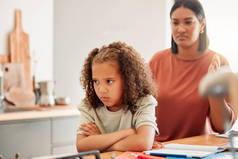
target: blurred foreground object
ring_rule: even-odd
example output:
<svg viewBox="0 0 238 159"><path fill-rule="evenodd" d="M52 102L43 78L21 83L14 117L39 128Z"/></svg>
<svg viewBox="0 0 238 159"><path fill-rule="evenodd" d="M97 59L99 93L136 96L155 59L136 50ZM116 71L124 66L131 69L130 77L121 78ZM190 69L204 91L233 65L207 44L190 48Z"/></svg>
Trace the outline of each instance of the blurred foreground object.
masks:
<svg viewBox="0 0 238 159"><path fill-rule="evenodd" d="M225 67L222 67L215 72L208 73L201 81L199 87L199 93L200 95L205 97L210 96L219 97L223 98L227 96L231 99L231 106L235 113L235 114L237 118L238 112L238 74L233 73L231 70L228 66L223 66Z"/></svg>
<svg viewBox="0 0 238 159"><path fill-rule="evenodd" d="M238 107L238 74L235 74L232 78L230 82L229 92L230 94L231 102L233 103L231 103L235 108L234 110L236 114L236 118L238 113L237 111Z"/></svg>
<svg viewBox="0 0 238 159"><path fill-rule="evenodd" d="M228 96L231 100L231 106L235 114L235 115L237 119L238 111L238 74L232 73L231 69L229 67L225 66L219 69L215 72L211 72L206 75L201 81L199 87L199 94L204 97L211 96L219 98L224 98ZM233 159L236 159L236 156L235 151L238 147L236 147L237 143L235 143L235 141L238 135L238 132L234 131L230 131L229 135L230 149L232 151ZM225 121L225 126L226 130L230 128L230 124L229 126L228 121ZM225 114L223 119L227 120Z"/></svg>

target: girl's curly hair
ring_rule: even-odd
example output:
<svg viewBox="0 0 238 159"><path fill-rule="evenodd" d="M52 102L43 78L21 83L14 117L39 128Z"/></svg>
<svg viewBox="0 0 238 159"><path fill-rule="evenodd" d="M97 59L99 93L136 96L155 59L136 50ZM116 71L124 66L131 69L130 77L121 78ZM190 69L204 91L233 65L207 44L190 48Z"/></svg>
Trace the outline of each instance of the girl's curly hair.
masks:
<svg viewBox="0 0 238 159"><path fill-rule="evenodd" d="M96 62L100 63L108 61L117 61L119 65L119 68L122 79L124 81L123 86L123 91L122 100L123 104L128 105L128 109L134 113L139 107L135 105L139 98L143 97L150 94L151 95L156 96L156 90L149 67L144 61L136 50L122 42L113 42L107 46L103 46L101 49L96 48L91 51L86 59L82 69L81 76L80 80L84 90L85 90L86 95L83 101L91 106L91 107L96 108L103 105L103 104L96 94L94 88L92 78L92 64Z"/></svg>

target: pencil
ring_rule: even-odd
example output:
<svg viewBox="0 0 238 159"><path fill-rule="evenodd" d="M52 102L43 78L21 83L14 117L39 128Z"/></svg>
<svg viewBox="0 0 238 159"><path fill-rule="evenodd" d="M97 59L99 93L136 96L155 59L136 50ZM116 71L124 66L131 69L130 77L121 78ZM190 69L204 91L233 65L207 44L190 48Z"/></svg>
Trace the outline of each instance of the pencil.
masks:
<svg viewBox="0 0 238 159"><path fill-rule="evenodd" d="M139 155L132 153L130 154L132 155L139 159L154 159L152 157Z"/></svg>

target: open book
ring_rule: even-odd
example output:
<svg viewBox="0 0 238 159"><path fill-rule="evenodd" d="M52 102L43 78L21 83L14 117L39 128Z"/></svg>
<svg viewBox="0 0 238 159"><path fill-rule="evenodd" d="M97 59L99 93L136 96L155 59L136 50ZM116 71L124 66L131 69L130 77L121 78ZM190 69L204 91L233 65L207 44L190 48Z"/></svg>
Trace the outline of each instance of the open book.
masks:
<svg viewBox="0 0 238 159"><path fill-rule="evenodd" d="M237 152L238 148L238 120L236 120L231 129L225 133L223 134L217 134L216 137L218 137L229 138L229 142L230 141L226 146L227 149L231 149L232 148L236 150ZM231 139L232 141L232 146L231 143Z"/></svg>
<svg viewBox="0 0 238 159"><path fill-rule="evenodd" d="M220 137L228 138L230 133L233 131L236 132L238 132L238 120L236 120L230 130L229 129L226 133L222 134L218 134L215 136Z"/></svg>
<svg viewBox="0 0 238 159"><path fill-rule="evenodd" d="M220 152L225 150L226 149L221 147L215 146L209 146L195 145L177 144L166 144L163 149L152 150L148 151L144 151L145 154L153 155L155 156L159 156L184 157L199 157L199 158L208 156L215 153Z"/></svg>

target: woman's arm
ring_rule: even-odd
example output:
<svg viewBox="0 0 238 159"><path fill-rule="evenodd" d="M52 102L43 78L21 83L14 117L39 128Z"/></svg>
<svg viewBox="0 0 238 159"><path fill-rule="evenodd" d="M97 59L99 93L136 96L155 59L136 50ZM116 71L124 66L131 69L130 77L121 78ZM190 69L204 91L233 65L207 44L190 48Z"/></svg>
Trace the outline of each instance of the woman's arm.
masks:
<svg viewBox="0 0 238 159"><path fill-rule="evenodd" d="M216 88L225 88L229 91L228 94L227 94L233 101L231 94L231 93L228 87L233 87L230 82L232 79L233 75L230 68L229 68L227 60L223 57L220 57L216 55L214 59L209 67L208 74L204 76L200 83L199 89L200 93L204 96L208 96L208 98L210 106L210 115L209 115L212 126L214 130L220 133L223 133L228 130L235 120L237 115L235 106L232 104L231 106L227 104L224 93L227 93L226 90L220 89L220 90Z"/></svg>
<svg viewBox="0 0 238 159"><path fill-rule="evenodd" d="M130 135L131 135L135 134L135 130L130 128L128 129L126 129L114 132L113 133L103 134L89 135L89 136L78 134L77 137L77 142L76 144L78 152L80 152L92 150L96 149L101 151L106 149L117 142Z"/></svg>
<svg viewBox="0 0 238 159"><path fill-rule="evenodd" d="M148 125L142 125L144 126L140 126L137 131L136 134L130 135L123 139L117 142L111 146L108 150L113 151L113 150L122 151L142 151L152 149L153 144L154 140L155 130L152 126Z"/></svg>
<svg viewBox="0 0 238 159"><path fill-rule="evenodd" d="M220 133L223 133L228 130L225 129L230 129L228 128L233 124L231 123L235 121L233 121L235 117L234 118L234 113L232 109L228 105L225 99L221 97L208 97L210 105L210 119L212 126L214 130ZM225 127L225 123L228 126L228 127Z"/></svg>

